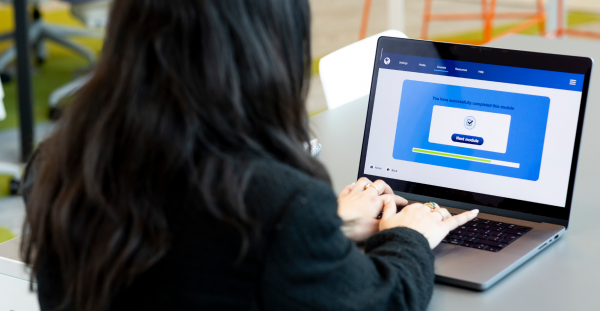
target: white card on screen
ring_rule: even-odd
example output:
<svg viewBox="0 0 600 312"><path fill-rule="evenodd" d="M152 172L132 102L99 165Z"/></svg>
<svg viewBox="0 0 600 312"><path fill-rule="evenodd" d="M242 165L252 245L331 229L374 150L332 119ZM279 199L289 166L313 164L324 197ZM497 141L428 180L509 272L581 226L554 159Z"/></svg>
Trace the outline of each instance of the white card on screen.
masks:
<svg viewBox="0 0 600 312"><path fill-rule="evenodd" d="M511 120L511 115L496 113L434 105L433 109L429 135L429 142L466 148L482 150L500 153L506 153Z"/></svg>

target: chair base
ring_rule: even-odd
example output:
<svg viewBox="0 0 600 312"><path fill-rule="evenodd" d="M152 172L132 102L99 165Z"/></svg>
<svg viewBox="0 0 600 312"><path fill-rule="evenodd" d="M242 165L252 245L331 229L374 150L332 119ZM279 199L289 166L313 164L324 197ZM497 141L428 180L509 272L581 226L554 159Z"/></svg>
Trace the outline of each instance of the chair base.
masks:
<svg viewBox="0 0 600 312"><path fill-rule="evenodd" d="M53 121L56 121L60 119L60 118L63 114L63 108L58 106L54 107L50 107L49 114L49 119Z"/></svg>
<svg viewBox="0 0 600 312"><path fill-rule="evenodd" d="M69 40L68 36L76 36L99 37L98 33L82 30L75 28L48 24L39 19L32 23L29 30L29 43L33 50L34 48L37 59L43 63L47 58L47 50L44 41L47 40L54 42L67 48L86 58L90 65L94 64L96 61L95 53L87 47ZM17 52L15 47L11 47L0 56L0 72L4 71L7 65L15 60L17 56Z"/></svg>
<svg viewBox="0 0 600 312"><path fill-rule="evenodd" d="M11 80L12 82L12 75L11 75L7 73L0 73L0 82L4 84L9 83Z"/></svg>
<svg viewBox="0 0 600 312"><path fill-rule="evenodd" d="M49 104L51 108L50 114L50 118L53 120L59 119L58 118L62 112L58 106L59 102L63 99L73 95L83 87L92 77L94 73L91 73L78 78L76 80L72 81L61 87L52 92L49 98ZM53 118L57 115L56 119Z"/></svg>
<svg viewBox="0 0 600 312"><path fill-rule="evenodd" d="M21 173L22 169L20 165L13 164L4 162L0 162L0 173L9 175L13 176L10 182L10 194L15 196L18 192L20 187L21 181Z"/></svg>
<svg viewBox="0 0 600 312"><path fill-rule="evenodd" d="M12 179L9 186L10 188L9 193L10 191L10 195L18 195L20 188L20 181L18 181L14 179Z"/></svg>

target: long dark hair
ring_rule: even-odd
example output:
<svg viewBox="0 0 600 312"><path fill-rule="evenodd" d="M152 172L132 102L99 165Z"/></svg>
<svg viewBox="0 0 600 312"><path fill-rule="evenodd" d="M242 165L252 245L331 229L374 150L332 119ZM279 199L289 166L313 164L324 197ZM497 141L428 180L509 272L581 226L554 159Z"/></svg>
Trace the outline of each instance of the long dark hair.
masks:
<svg viewBox="0 0 600 312"><path fill-rule="evenodd" d="M330 181L321 163L311 158L304 146L309 139L305 101L310 70L310 14L307 0L114 0L101 60L93 78L75 98L54 133L43 145L44 160L28 200L22 253L34 276L40 271L45 254L53 254L59 259L65 294L64 305L80 309L106 309L114 292L161 259L169 247L169 229L164 212L172 192L199 194L203 208L224 224L237 228L243 240L241 256L248 248L253 221L244 201L247 182L252 173L251 159L261 156L284 162L319 179Z"/></svg>

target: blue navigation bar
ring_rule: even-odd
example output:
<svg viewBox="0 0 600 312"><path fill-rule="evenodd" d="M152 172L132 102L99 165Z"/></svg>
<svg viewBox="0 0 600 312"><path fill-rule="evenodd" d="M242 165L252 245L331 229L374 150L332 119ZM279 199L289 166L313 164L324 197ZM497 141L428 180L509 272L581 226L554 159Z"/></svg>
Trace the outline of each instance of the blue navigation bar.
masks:
<svg viewBox="0 0 600 312"><path fill-rule="evenodd" d="M429 74L463 78L533 86L582 92L585 75L578 74L532 69L468 62L405 55L386 53L382 53L380 64L380 68L399 70Z"/></svg>

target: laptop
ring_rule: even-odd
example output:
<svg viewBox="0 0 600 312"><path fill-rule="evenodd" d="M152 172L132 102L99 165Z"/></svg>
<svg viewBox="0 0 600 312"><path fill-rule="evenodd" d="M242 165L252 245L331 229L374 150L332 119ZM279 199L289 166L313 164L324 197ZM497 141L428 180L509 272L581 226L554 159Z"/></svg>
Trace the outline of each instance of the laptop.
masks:
<svg viewBox="0 0 600 312"><path fill-rule="evenodd" d="M473 209L480 209L478 218L454 230L434 249L436 281L478 290L488 289L519 266L560 239L568 227L588 90L593 60L589 58L538 53L408 39L381 37L377 46L358 176L387 182L397 194L411 201L434 202L456 214Z"/></svg>

